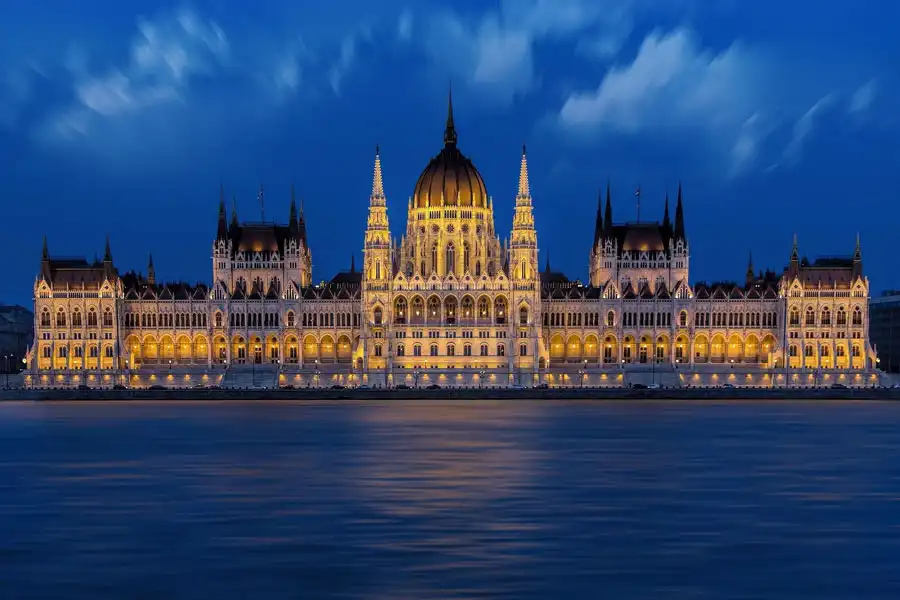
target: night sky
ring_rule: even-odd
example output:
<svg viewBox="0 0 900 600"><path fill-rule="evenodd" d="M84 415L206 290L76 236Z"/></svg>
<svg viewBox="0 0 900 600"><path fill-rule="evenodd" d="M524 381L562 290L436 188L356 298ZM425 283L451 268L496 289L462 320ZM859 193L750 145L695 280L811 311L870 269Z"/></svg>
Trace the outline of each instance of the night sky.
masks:
<svg viewBox="0 0 900 600"><path fill-rule="evenodd" d="M742 280L750 251L757 268L783 269L796 232L802 255L851 255L858 231L873 292L900 285L894 266L900 183L898 98L900 3L884 0L793 2L721 0L447 0L207 1L187 3L97 1L32 0L7 9L0 23L0 176L4 278L0 302L30 304L44 234L52 255L100 256L108 234L119 271L144 270L152 252L159 280L209 281L220 182L244 221L261 218L257 190L264 183L266 219L287 220L291 183L305 206L316 281L329 278L361 255L375 145L380 144L393 234L403 234L407 202L420 172L441 146L448 87L452 84L460 148L476 163L494 200L497 230L506 237L511 226L521 144L527 144L542 265L549 251L553 267L585 281L598 191L611 181L615 221L636 219L635 188L641 185L641 220L661 220L664 197L683 181L693 280Z"/></svg>

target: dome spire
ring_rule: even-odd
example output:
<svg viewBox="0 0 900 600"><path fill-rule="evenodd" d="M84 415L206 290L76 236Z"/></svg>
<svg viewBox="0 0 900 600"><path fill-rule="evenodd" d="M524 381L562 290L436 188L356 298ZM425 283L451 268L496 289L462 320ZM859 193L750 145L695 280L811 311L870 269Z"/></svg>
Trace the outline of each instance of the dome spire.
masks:
<svg viewBox="0 0 900 600"><path fill-rule="evenodd" d="M453 115L452 94L452 85L448 92L448 112L444 136L445 146L455 146L457 142L457 133L456 133Z"/></svg>
<svg viewBox="0 0 900 600"><path fill-rule="evenodd" d="M530 188L528 175L527 158L526 147L523 143L522 149L519 180L518 191L518 197L523 199L530 198Z"/></svg>

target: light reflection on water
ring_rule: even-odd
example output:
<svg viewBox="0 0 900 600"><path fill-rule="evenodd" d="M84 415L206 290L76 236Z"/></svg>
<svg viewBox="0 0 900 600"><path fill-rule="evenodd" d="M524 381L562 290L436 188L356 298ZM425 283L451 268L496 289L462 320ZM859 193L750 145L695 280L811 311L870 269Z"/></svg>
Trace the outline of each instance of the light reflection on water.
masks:
<svg viewBox="0 0 900 600"><path fill-rule="evenodd" d="M445 402L184 403L0 404L0 598L601 598L900 598L900 576L895 566L900 547L900 405L855 403Z"/></svg>

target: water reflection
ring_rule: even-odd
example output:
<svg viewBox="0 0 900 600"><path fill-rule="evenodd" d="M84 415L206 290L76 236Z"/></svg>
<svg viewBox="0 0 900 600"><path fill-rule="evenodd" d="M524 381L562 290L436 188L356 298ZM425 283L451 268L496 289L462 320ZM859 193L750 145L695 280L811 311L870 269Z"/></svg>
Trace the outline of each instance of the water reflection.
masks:
<svg viewBox="0 0 900 600"><path fill-rule="evenodd" d="M737 403L343 402L294 404L266 403L2 404L0 412L0 598L542 598L889 598L900 592L893 559L899 548L900 406L872 403Z"/></svg>

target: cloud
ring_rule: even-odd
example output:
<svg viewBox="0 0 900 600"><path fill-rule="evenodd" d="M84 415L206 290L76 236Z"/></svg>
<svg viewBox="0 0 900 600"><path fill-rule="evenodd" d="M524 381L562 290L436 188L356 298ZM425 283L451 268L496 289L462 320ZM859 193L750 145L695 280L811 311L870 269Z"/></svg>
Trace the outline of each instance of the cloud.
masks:
<svg viewBox="0 0 900 600"><path fill-rule="evenodd" d="M611 55L628 35L621 28L631 28L622 10L613 9L619 4L602 0L501 0L499 10L486 12L474 19L452 12L443 12L429 18L427 34L423 36L426 52L433 61L452 75L454 82L459 81L508 103L515 95L531 91L538 82L534 61L535 46L542 41L581 35L589 31L592 37L584 43L584 53Z"/></svg>
<svg viewBox="0 0 900 600"><path fill-rule="evenodd" d="M335 95L341 95L341 87L344 79L356 62L359 46L363 43L371 39L371 31L367 28L363 28L346 35L341 41L339 54L337 59L328 71L328 81Z"/></svg>
<svg viewBox="0 0 900 600"><path fill-rule="evenodd" d="M87 70L85 56L81 50L74 50L67 54L65 63L73 70L75 103L60 112L44 125L41 132L45 138L57 135L63 138L88 135L93 127L108 119L120 119L162 104L184 101L193 80L197 77L210 74L222 65L228 56L229 44L224 32L215 22L201 20L193 11L182 10L153 20L141 19L138 24L138 33L131 45L128 61L123 67L111 69L101 75L90 74Z"/></svg>
<svg viewBox="0 0 900 600"><path fill-rule="evenodd" d="M698 132L717 148L730 157L732 174L748 167L757 153L759 145L769 129L760 111L763 99L759 91L764 81L763 63L752 50L736 42L719 53L702 48L693 33L684 27L666 33L657 31L647 34L631 63L611 67L595 89L574 92L566 98L556 117L558 124L564 131L577 135L594 134L605 131L629 135L639 134L693 131Z"/></svg>
<svg viewBox="0 0 900 600"><path fill-rule="evenodd" d="M0 127L11 128L16 125L22 112L34 93L34 79L38 72L33 66L11 70L0 79Z"/></svg>
<svg viewBox="0 0 900 600"><path fill-rule="evenodd" d="M412 38L413 17L412 12L408 9L404 9L401 13L397 25L397 36L400 41L408 41Z"/></svg>
<svg viewBox="0 0 900 600"><path fill-rule="evenodd" d="M791 165L797 164L801 158L804 145L806 141L813 132L818 122L824 113L835 104L835 98L833 94L828 94L818 100L804 113L797 120L794 126L792 137L785 150L783 157L786 162Z"/></svg>
<svg viewBox="0 0 900 600"><path fill-rule="evenodd" d="M866 111L870 107L874 100L877 92L877 82L873 79L864 84L855 91L851 98L848 110L851 114L860 114Z"/></svg>

